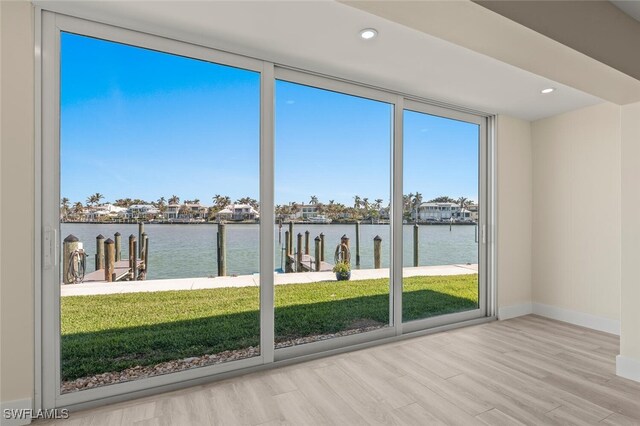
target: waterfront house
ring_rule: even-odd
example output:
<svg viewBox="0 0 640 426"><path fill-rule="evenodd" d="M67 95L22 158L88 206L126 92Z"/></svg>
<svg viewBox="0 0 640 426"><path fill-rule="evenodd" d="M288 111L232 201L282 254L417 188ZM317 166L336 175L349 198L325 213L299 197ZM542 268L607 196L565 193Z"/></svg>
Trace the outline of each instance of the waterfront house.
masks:
<svg viewBox="0 0 640 426"><path fill-rule="evenodd" d="M245 220L254 220L259 218L259 212L254 208L250 205L246 204L232 204L217 213L217 219L226 220L238 221Z"/></svg>
<svg viewBox="0 0 640 426"><path fill-rule="evenodd" d="M187 217L190 218L202 219L207 218L209 208L208 206L204 206L199 203L184 203L181 211L185 212Z"/></svg>
<svg viewBox="0 0 640 426"><path fill-rule="evenodd" d="M136 204L130 206L127 210L125 216L128 219L140 219L149 220L154 218L161 212L156 207L150 204Z"/></svg>
<svg viewBox="0 0 640 426"><path fill-rule="evenodd" d="M478 205L474 204L472 204L465 207L468 209L470 213L470 219L473 221L478 221Z"/></svg>
<svg viewBox="0 0 640 426"><path fill-rule="evenodd" d="M307 220L307 219L315 217L320 214L319 207L317 204L310 204L306 205L300 205L300 210L296 212L297 213L293 216L297 219Z"/></svg>
<svg viewBox="0 0 640 426"><path fill-rule="evenodd" d="M122 207L117 206L110 203L106 203L101 205L89 207L85 210L84 214L85 220L91 222L108 220L112 220L122 216L122 214L128 210Z"/></svg>
<svg viewBox="0 0 640 426"><path fill-rule="evenodd" d="M453 203L425 202L418 207L417 218L420 221L434 221L438 222L451 220L452 218L456 219L460 217L460 205ZM415 211L412 215L415 220Z"/></svg>
<svg viewBox="0 0 640 426"><path fill-rule="evenodd" d="M178 218L181 205L179 204L168 204L166 209L164 213L163 212L163 217L168 220L174 219Z"/></svg>

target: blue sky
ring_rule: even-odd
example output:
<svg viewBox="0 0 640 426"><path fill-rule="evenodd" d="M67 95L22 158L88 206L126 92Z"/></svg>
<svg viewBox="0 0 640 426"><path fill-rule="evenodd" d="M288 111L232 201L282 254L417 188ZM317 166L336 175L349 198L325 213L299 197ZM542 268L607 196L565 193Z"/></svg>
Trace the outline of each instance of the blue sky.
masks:
<svg viewBox="0 0 640 426"><path fill-rule="evenodd" d="M246 196L259 199L259 77L257 73L70 34L63 34L61 72L61 195L74 201L84 201L91 193L100 192L110 201L126 197L152 200L177 194L182 200L197 198L208 205L215 194L229 195L233 200ZM392 107L383 103L279 81L276 86L276 203L307 202L312 194L325 203L330 199L351 205L355 194L374 200L381 197L386 205L389 199L391 123ZM405 112L405 193L420 191L426 199L441 195L462 196L477 200L477 126L410 112Z"/></svg>

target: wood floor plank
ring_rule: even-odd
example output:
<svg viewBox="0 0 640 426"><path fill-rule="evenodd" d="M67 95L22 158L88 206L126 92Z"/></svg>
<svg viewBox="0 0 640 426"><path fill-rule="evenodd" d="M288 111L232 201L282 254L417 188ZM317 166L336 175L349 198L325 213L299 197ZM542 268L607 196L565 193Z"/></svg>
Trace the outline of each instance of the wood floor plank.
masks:
<svg viewBox="0 0 640 426"><path fill-rule="evenodd" d="M575 407L561 406L549 412L546 415L566 425L571 425L580 426L586 424L597 424L609 415L602 416L591 411L583 410Z"/></svg>
<svg viewBox="0 0 640 426"><path fill-rule="evenodd" d="M614 413L609 416L600 422L601 425L614 426L638 426L640 423L637 419L632 419L621 414L617 413Z"/></svg>
<svg viewBox="0 0 640 426"><path fill-rule="evenodd" d="M328 386L369 424L397 424L396 420L391 414L393 407L389 404L375 395L370 394L353 379L348 376L342 369L334 365L316 369L315 371Z"/></svg>
<svg viewBox="0 0 640 426"><path fill-rule="evenodd" d="M514 418L503 412L495 408L477 415L476 418L486 424L490 426L513 426L524 425L524 423L520 422Z"/></svg>
<svg viewBox="0 0 640 426"><path fill-rule="evenodd" d="M342 424L363 425L368 423L327 384L315 370L300 368L291 372L291 380L307 399L313 402L315 406L330 423L335 424Z"/></svg>
<svg viewBox="0 0 640 426"><path fill-rule="evenodd" d="M404 376L390 381L391 391L410 393L416 400L422 406L434 417L448 425L460 425L460 426L481 424L481 422L458 407L454 404L408 376Z"/></svg>
<svg viewBox="0 0 640 426"><path fill-rule="evenodd" d="M504 413L527 425L556 424L561 424L545 416L546 411L528 403L511 395L507 395L486 386L484 379L479 380L466 374L462 374L447 380L475 395L476 398L495 407Z"/></svg>
<svg viewBox="0 0 640 426"><path fill-rule="evenodd" d="M324 418L311 401L306 398L299 390L276 395L274 399L284 417L283 421L295 425L319 425L328 424L327 419Z"/></svg>
<svg viewBox="0 0 640 426"><path fill-rule="evenodd" d="M422 364L433 362L426 353L426 359L416 359L405 354L401 353L387 354L379 353L375 355L379 357L385 362L401 364L406 372L410 377L433 391L466 412L471 415L475 415L491 409L492 406L483 402L464 390L456 387L448 381L432 372L428 369L422 368Z"/></svg>
<svg viewBox="0 0 640 426"><path fill-rule="evenodd" d="M427 408L417 402L409 405L396 409L391 413L397 420L399 424L408 425L423 425L446 426L447 424L431 414Z"/></svg>
<svg viewBox="0 0 640 426"><path fill-rule="evenodd" d="M414 403L416 400L406 393L402 392L389 392L387 388L390 380L400 377L386 369L385 365L373 357L365 353L362 353L355 357L344 357L336 361L336 365L340 367L347 375L355 381L370 394L381 400L387 402L392 408L397 408ZM372 371L377 372L372 375Z"/></svg>

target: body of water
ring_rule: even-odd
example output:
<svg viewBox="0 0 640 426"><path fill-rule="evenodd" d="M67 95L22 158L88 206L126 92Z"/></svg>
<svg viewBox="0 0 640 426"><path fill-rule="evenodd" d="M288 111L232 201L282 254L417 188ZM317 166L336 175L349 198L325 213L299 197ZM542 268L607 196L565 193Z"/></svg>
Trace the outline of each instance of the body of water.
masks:
<svg viewBox="0 0 640 426"><path fill-rule="evenodd" d="M147 279L209 277L217 275L216 256L216 242L217 224L185 225L145 224L145 231L149 238L149 271ZM478 263L478 245L475 241L475 226L461 225L441 226L419 226L419 266ZM259 230L257 224L231 224L227 226L227 275L253 274L259 272ZM128 238L131 233L138 238L138 226L134 224L109 224L63 223L61 227L61 240L71 233L83 243L87 258L87 272L92 272L95 265L96 237L99 233L112 240L116 231L122 234L122 256L126 259L128 255ZM334 225L294 224L294 246L297 233L310 232L310 253L314 253L314 238L321 233L325 233L325 260L333 264L333 255L342 235L346 235L351 239L352 265L355 265L355 225ZM361 269L373 268L373 239L378 234L382 239L382 268L390 265L390 225L369 225L361 224L360 229ZM404 266L413 266L413 225L404 225ZM279 269L283 263L282 247L287 224L280 231L276 224L274 228L275 244L274 269ZM280 232L282 244L278 244Z"/></svg>

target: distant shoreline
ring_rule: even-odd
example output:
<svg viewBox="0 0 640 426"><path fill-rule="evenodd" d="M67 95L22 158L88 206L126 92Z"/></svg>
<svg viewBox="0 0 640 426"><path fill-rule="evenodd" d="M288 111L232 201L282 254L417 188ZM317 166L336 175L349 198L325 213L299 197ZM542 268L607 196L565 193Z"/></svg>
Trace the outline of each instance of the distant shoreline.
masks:
<svg viewBox="0 0 640 426"><path fill-rule="evenodd" d="M142 222L146 225L188 225L192 226L197 225L217 225L219 222L157 222L153 221L133 222L98 221L85 222L83 221L62 221L59 223L70 224L105 225L135 225ZM342 225L354 225L358 222L353 221L345 222L320 223L316 222L294 221L293 225L319 225L323 226ZM477 225L477 222L432 222L420 221L416 224L421 225L447 226L452 225ZM259 225L259 222L253 221L229 221L223 223L226 225ZM372 223L369 221L361 221L359 225L390 225L389 222ZM287 227L290 221L282 222L282 227ZM407 222L402 225L414 225L416 222ZM276 221L273 226L280 225Z"/></svg>

